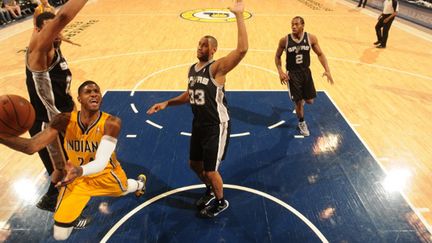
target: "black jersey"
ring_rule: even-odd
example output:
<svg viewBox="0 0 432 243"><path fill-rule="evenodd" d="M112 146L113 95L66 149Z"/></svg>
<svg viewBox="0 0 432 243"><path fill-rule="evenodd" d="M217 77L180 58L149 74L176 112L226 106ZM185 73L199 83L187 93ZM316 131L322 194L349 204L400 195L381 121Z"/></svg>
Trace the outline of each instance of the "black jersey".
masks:
<svg viewBox="0 0 432 243"><path fill-rule="evenodd" d="M304 32L303 38L298 42L293 39L291 34L288 34L286 46L285 50L286 52L286 69L289 71L294 71L309 68L310 64L310 52L311 46L309 38L308 33Z"/></svg>
<svg viewBox="0 0 432 243"><path fill-rule="evenodd" d="M198 126L214 125L229 121L227 102L225 96L224 85L217 84L210 71L210 66L215 62L211 61L199 69L195 68L197 64L192 65L189 71L188 78L188 90L191 107L194 115L193 125Z"/></svg>
<svg viewBox="0 0 432 243"><path fill-rule="evenodd" d="M28 65L28 53L26 59L26 83L31 103L35 109L36 113L36 120L47 122L55 115L62 112L71 112L75 106L71 95L70 94L70 86L72 75L68 67L68 65L59 48L56 48L52 64L44 71L32 71Z"/></svg>

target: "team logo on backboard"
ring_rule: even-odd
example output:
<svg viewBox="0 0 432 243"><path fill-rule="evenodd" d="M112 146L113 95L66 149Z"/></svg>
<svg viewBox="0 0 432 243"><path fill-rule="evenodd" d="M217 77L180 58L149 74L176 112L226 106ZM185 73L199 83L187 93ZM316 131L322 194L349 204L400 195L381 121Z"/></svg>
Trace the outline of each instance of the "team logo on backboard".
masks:
<svg viewBox="0 0 432 243"><path fill-rule="evenodd" d="M197 9L195 10L191 10L183 12L180 16L185 19L193 21L204 22L216 22L220 23L229 22L235 22L236 20L235 15L232 13L227 9ZM243 14L244 19L248 19L252 17L252 14L246 11Z"/></svg>

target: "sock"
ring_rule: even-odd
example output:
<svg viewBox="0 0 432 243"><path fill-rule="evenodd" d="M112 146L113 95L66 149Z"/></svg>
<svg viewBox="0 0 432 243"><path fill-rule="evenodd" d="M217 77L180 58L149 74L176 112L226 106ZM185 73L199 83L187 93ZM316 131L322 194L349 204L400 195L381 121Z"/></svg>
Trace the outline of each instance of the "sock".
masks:
<svg viewBox="0 0 432 243"><path fill-rule="evenodd" d="M225 200L223 196L221 199L217 199L217 201L216 199L217 205L221 206L225 205Z"/></svg>
<svg viewBox="0 0 432 243"><path fill-rule="evenodd" d="M299 122L304 122L304 117L300 118L299 117Z"/></svg>
<svg viewBox="0 0 432 243"><path fill-rule="evenodd" d="M206 194L209 195L212 193L212 189L211 185L207 185L206 183Z"/></svg>
<svg viewBox="0 0 432 243"><path fill-rule="evenodd" d="M127 195L125 194L136 192L134 191L140 190L142 189L144 185L143 182L133 179L127 179L128 183L128 187L126 191L126 192L123 193L123 195Z"/></svg>

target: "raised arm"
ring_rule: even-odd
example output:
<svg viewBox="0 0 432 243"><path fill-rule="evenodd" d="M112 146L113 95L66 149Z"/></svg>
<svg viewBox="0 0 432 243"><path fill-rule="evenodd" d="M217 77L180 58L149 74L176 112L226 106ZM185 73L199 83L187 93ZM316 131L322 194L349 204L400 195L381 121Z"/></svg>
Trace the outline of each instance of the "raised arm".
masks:
<svg viewBox="0 0 432 243"><path fill-rule="evenodd" d="M278 71L281 84L287 84L289 78L286 72L283 71L281 57L285 49L287 39L286 35L285 37L281 38L279 42L278 47L276 51L275 58L275 64L277 68Z"/></svg>
<svg viewBox="0 0 432 243"><path fill-rule="evenodd" d="M219 59L212 65L212 69L213 75L216 79L219 76L224 76L236 66L237 66L242 59L243 59L247 52L248 48L248 38L243 16L244 9L244 5L242 0L237 0L233 7L230 7L229 10L236 16L238 33L238 37L237 48L229 53L227 56Z"/></svg>
<svg viewBox="0 0 432 243"><path fill-rule="evenodd" d="M188 91L186 91L184 92L178 96L166 101L159 103L157 103L152 106L148 109L147 114L151 115L152 114L164 109L169 106L178 105L184 104L189 102L189 96Z"/></svg>
<svg viewBox="0 0 432 243"><path fill-rule="evenodd" d="M311 44L313 50L317 55L319 60L323 67L324 67L325 71L322 76L326 76L329 83L332 84L334 83L330 70L329 65L328 67L328 62L325 55L322 51L318 43L318 40L316 36L311 34L308 34L311 36L309 36L311 43Z"/></svg>
<svg viewBox="0 0 432 243"><path fill-rule="evenodd" d="M68 23L72 21L72 20L78 13L83 7L88 0L69 0L59 11L56 16L52 21L47 22L40 32L39 39L38 37L38 42L42 48L50 48L53 42Z"/></svg>
<svg viewBox="0 0 432 243"><path fill-rule="evenodd" d="M40 132L35 136L31 138L25 138L13 136L8 136L0 133L0 143L5 145L12 149L28 154L32 154L44 148L51 143L57 138L59 131L64 131L68 122L70 117L69 113L61 113L54 117L49 126L49 127Z"/></svg>

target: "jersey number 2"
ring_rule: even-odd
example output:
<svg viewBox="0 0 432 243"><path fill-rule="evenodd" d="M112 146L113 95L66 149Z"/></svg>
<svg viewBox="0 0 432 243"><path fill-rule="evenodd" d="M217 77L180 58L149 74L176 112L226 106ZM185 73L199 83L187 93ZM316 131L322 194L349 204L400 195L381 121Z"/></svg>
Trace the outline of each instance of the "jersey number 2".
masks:
<svg viewBox="0 0 432 243"><path fill-rule="evenodd" d="M296 60L296 64L302 64L303 62L303 55L301 54L297 54L295 58Z"/></svg>

